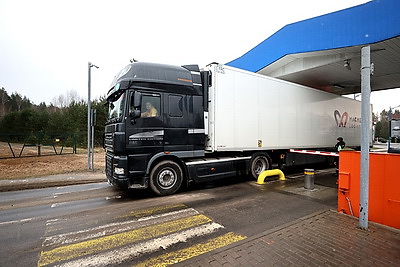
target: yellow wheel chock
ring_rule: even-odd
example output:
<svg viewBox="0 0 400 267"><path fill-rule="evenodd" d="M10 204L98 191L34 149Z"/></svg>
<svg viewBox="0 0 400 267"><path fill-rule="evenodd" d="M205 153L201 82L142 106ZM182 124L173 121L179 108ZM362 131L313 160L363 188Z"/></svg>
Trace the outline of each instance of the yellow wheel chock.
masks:
<svg viewBox="0 0 400 267"><path fill-rule="evenodd" d="M284 173L279 169L273 169L271 170L267 170L260 173L259 175L256 183L259 184L265 184L265 182L264 181L267 176L273 176L277 175L279 176L279 180L286 180Z"/></svg>

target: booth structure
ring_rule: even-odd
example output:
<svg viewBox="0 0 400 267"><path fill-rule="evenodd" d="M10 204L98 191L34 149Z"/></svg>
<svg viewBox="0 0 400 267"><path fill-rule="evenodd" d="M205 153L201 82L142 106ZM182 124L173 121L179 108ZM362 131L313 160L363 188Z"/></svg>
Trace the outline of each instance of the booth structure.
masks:
<svg viewBox="0 0 400 267"><path fill-rule="evenodd" d="M369 220L381 224L400 229L400 154L382 153L370 153L369 200L369 209L368 214ZM340 151L338 195L338 211L347 214L359 217L360 211L360 152L352 151Z"/></svg>
<svg viewBox="0 0 400 267"><path fill-rule="evenodd" d="M340 95L360 93L361 89L361 79L360 74L361 56L360 52L362 47L367 45L371 47L371 60L374 64L374 74L371 78L371 91L396 88L400 87L400 25L400 18L399 14L400 0L374 0L360 5L286 25L275 33L241 56L227 63L230 66L300 84Z"/></svg>
<svg viewBox="0 0 400 267"><path fill-rule="evenodd" d="M368 83L371 91L400 88L400 0L372 0L364 4L286 25L278 31L241 56L227 63L226 65L311 87L340 95L346 95L360 93L363 83L364 93ZM361 213L360 224L366 218L370 220L400 229L400 154L387 154L371 153L369 160L370 167L369 176L369 187L365 174L366 170L365 155L363 162L363 188L369 188L369 198L366 200L366 190L362 191L362 205L364 209ZM356 216L360 216L360 152L341 152L340 159L340 165L338 207L339 211ZM369 95L367 91L363 101L368 102L365 106L369 105ZM371 73L370 79L365 83L366 71ZM368 46L368 53L362 53ZM365 75L361 75L361 68ZM367 200L369 206L364 205Z"/></svg>

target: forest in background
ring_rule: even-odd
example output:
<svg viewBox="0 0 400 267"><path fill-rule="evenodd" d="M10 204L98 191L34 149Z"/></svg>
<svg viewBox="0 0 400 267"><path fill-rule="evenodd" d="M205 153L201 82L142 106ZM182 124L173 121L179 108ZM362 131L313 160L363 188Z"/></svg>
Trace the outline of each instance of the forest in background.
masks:
<svg viewBox="0 0 400 267"><path fill-rule="evenodd" d="M31 143L37 142L38 134L46 135L48 137L63 134L69 138L73 135L74 141L80 146L85 146L87 141L87 102L78 96L75 91L70 91L63 95L54 98L51 104L47 105L43 102L38 105L31 102L27 97L15 92L9 95L3 86L0 90L0 141L9 141L19 135L19 139L13 141L26 141L27 138L32 138ZM102 139L107 112L107 108L105 104L105 97L100 97L100 99L96 99L91 102L92 109L96 109L95 142L98 147L102 143ZM373 119L375 126L375 137L385 141L388 137L388 111L384 110L379 113L374 114ZM394 110L392 118L400 121L400 110Z"/></svg>
<svg viewBox="0 0 400 267"><path fill-rule="evenodd" d="M31 102L27 97L15 92L9 95L3 86L0 90L0 141L22 142L35 144L39 138L42 142L55 142L51 138L55 137L65 139L60 141L68 141L69 145L73 143L83 147L87 144L87 102L78 96L76 92L72 91L54 98L52 103L48 106L44 101L38 105ZM95 142L96 146L101 145L106 120L107 108L105 105L105 96L91 101L91 108L96 110Z"/></svg>

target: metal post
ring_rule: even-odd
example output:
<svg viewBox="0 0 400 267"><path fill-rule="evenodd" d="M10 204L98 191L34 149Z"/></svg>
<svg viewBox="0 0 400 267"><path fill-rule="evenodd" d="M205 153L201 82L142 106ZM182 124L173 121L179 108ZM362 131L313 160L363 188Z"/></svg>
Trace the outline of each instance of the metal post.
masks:
<svg viewBox="0 0 400 267"><path fill-rule="evenodd" d="M93 109L91 111L91 135L92 133L91 140L91 168L94 172L94 138L95 134L96 118L96 111L97 110Z"/></svg>
<svg viewBox="0 0 400 267"><path fill-rule="evenodd" d="M88 108L88 116L87 129L88 155L88 168L89 170L93 168L91 168L91 162L94 160L90 158L92 157L94 156L92 152L91 154L91 67L93 67L100 68L90 62L88 62L88 104L87 102Z"/></svg>
<svg viewBox="0 0 400 267"><path fill-rule="evenodd" d="M91 137L91 170L95 171L94 170L94 126L92 126L91 131L92 136Z"/></svg>
<svg viewBox="0 0 400 267"><path fill-rule="evenodd" d="M388 147L388 151L386 152L390 153L391 136L391 125L392 115L392 111L391 107L389 107L388 116L388 141L387 139Z"/></svg>
<svg viewBox="0 0 400 267"><path fill-rule="evenodd" d="M305 183L304 188L309 190L313 190L315 188L314 183L314 169L306 169L304 170L305 178Z"/></svg>
<svg viewBox="0 0 400 267"><path fill-rule="evenodd" d="M359 223L359 227L363 229L368 229L368 210L369 188L369 144L371 136L370 129L371 123L370 96L371 92L370 83L371 68L370 57L370 46L366 46L361 48L361 92L362 96L361 111L361 117L362 121L361 126L361 144L360 173L360 202Z"/></svg>
<svg viewBox="0 0 400 267"><path fill-rule="evenodd" d="M91 109L91 69L92 65L89 61L88 64L88 98L87 107L88 111L87 124L87 139L88 157L88 170L92 169L91 168L91 154L90 147L91 141L90 143L91 133Z"/></svg>

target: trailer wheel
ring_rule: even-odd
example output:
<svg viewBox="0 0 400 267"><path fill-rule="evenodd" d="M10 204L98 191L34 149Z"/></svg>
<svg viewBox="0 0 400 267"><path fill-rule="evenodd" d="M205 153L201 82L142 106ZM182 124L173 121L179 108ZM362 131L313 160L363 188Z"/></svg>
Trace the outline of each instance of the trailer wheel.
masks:
<svg viewBox="0 0 400 267"><path fill-rule="evenodd" d="M268 155L266 154L256 154L252 159L250 163L250 172L254 179L257 179L260 173L266 170L270 169L270 159Z"/></svg>
<svg viewBox="0 0 400 267"><path fill-rule="evenodd" d="M150 187L156 194L161 195L168 195L173 194L178 191L181 186L183 178L183 172L180 166L175 162L168 160L159 163L153 168L150 174Z"/></svg>

